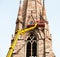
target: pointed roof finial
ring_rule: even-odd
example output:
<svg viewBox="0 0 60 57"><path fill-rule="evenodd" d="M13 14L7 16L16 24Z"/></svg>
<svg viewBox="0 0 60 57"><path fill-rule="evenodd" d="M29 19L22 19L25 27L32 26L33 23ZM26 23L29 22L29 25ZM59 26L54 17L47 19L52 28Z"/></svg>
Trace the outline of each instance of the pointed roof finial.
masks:
<svg viewBox="0 0 60 57"><path fill-rule="evenodd" d="M21 4L21 0L20 1L20 6Z"/></svg>
<svg viewBox="0 0 60 57"><path fill-rule="evenodd" d="M44 14L44 0L43 0L43 4L42 11L42 17Z"/></svg>
<svg viewBox="0 0 60 57"><path fill-rule="evenodd" d="M43 0L43 6L44 8L44 4L45 0Z"/></svg>

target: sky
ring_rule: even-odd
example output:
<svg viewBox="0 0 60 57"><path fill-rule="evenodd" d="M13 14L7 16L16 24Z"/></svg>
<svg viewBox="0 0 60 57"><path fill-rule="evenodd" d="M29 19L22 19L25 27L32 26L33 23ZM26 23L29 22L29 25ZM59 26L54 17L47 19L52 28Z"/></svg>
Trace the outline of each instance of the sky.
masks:
<svg viewBox="0 0 60 57"><path fill-rule="evenodd" d="M17 16L19 7L19 1L21 0L0 0L0 57L6 57L6 55L10 46L12 37L12 34L14 34L15 30ZM56 56L56 57L60 57L60 30L59 32L60 26L60 5L59 7L60 3L60 0L45 0L45 4L46 10L47 18L49 22L49 25L50 31L52 35L52 49Z"/></svg>

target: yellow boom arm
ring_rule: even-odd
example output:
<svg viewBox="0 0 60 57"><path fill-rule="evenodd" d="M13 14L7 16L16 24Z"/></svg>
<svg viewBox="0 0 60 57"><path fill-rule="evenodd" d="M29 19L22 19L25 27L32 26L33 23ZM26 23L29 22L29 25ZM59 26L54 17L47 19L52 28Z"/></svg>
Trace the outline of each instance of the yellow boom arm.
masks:
<svg viewBox="0 0 60 57"><path fill-rule="evenodd" d="M37 24L35 24L35 26L22 30L17 30L17 33L12 44L11 45L11 46L8 52L6 57L11 57L15 46L17 42L19 35L20 35L28 31L32 30L36 28Z"/></svg>

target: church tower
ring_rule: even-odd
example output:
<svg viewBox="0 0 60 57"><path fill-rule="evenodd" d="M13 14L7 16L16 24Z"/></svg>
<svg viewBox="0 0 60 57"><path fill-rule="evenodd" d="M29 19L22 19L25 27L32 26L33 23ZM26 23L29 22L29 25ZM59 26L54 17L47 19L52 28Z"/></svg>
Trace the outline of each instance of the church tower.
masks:
<svg viewBox="0 0 60 57"><path fill-rule="evenodd" d="M17 42L13 52L12 57L55 57L55 56L52 50L52 39L51 35L49 31L49 24L47 20L46 12L44 2L44 0L22 0L24 1L20 1L20 6L19 7L18 16L16 22L16 26L15 33L13 39L11 40L11 44L14 40L14 38L17 32L16 31L19 30L31 27L33 27L35 23L37 23L37 27L33 30L27 32L22 35L20 35Z"/></svg>

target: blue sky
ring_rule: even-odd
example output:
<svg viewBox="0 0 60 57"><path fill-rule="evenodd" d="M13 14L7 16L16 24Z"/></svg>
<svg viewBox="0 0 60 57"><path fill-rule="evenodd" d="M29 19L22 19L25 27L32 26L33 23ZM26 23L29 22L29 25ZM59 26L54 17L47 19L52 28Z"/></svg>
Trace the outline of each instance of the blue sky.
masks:
<svg viewBox="0 0 60 57"><path fill-rule="evenodd" d="M12 34L14 34L15 28L15 24L17 17L19 5L19 1L21 0L0 0L0 57L6 57L6 55L10 46L11 38L12 38ZM60 57L60 37L59 39L60 35L60 30L59 32L60 26L59 27L60 23L60 5L59 7L60 3L60 0L45 0L45 4L47 16L48 22L49 20L49 25L50 31L52 35L52 38L53 50L56 56L56 57Z"/></svg>

